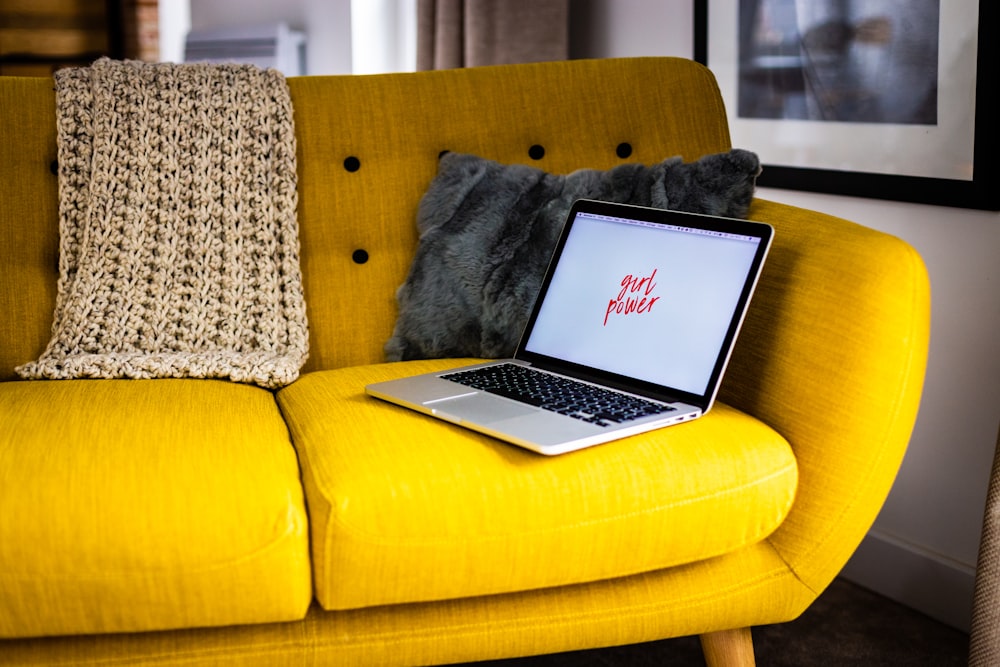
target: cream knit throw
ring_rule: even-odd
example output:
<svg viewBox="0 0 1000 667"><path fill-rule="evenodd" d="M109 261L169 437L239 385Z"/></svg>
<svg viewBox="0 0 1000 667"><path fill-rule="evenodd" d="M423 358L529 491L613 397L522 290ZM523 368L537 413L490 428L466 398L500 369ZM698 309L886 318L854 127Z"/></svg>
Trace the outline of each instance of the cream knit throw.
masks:
<svg viewBox="0 0 1000 667"><path fill-rule="evenodd" d="M295 381L308 353L308 334L299 263L294 123L290 95L281 73L245 65L157 65L101 59L89 68L64 69L55 74L57 111L60 202L60 273L51 342L38 360L17 369L23 378L222 378L274 388Z"/></svg>

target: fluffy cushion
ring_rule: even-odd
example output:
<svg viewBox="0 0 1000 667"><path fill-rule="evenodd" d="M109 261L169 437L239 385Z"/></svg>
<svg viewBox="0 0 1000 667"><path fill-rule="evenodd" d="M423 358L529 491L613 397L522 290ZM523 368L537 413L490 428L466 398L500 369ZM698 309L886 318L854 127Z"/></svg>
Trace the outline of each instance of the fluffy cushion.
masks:
<svg viewBox="0 0 1000 667"><path fill-rule="evenodd" d="M732 217L746 217L761 166L754 152L734 150L687 163L675 157L652 166L624 164L607 171L583 170L567 175L555 175L524 165L505 165L472 155L448 153L441 157L438 173L423 198L418 211L419 246L407 279L397 292L399 314L393 335L385 347L388 360L454 357L500 358L513 354L568 211L575 200L585 198Z"/></svg>

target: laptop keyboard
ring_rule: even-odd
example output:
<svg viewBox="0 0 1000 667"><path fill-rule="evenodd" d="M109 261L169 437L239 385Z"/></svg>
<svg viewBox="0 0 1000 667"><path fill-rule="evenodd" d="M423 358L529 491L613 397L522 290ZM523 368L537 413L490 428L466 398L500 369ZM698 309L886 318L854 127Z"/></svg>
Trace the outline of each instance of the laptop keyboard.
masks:
<svg viewBox="0 0 1000 667"><path fill-rule="evenodd" d="M566 378L516 364L499 364L481 368L446 374L441 377L470 387L512 399L602 426L606 426L652 415L673 411L673 407Z"/></svg>

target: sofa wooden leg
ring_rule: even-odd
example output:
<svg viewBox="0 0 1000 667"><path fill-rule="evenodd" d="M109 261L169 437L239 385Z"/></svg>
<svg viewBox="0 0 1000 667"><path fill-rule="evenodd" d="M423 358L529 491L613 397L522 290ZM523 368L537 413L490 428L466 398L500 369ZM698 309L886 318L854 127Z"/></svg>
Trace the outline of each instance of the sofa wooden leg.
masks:
<svg viewBox="0 0 1000 667"><path fill-rule="evenodd" d="M753 667L755 662L751 631L749 627L703 634L699 636L707 667Z"/></svg>

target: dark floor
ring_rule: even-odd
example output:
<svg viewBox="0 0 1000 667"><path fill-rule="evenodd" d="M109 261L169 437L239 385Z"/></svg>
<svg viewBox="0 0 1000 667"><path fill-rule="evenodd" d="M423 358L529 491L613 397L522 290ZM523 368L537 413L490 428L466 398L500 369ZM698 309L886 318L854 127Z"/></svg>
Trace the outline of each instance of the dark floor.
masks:
<svg viewBox="0 0 1000 667"><path fill-rule="evenodd" d="M785 624L753 628L756 662L760 667L857 666L946 667L967 665L969 635L843 579L837 579L799 619ZM703 667L704 663L698 639L694 636L621 647L583 651L546 656L475 663L479 667Z"/></svg>

